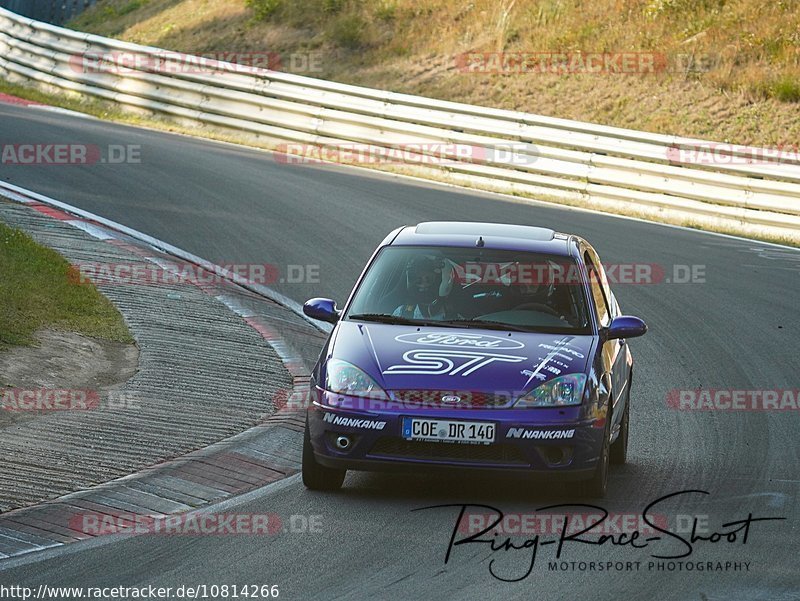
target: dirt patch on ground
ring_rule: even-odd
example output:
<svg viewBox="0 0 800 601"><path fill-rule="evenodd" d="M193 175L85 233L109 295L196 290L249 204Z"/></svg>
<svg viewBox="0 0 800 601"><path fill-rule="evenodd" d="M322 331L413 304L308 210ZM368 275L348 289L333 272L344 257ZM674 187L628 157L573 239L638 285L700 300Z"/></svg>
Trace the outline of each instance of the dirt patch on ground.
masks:
<svg viewBox="0 0 800 601"><path fill-rule="evenodd" d="M86 337L75 333L43 329L36 332L36 344L32 346L19 346L0 352L0 392L3 396L3 402L0 406L0 430L46 414L42 412L14 410L16 397L9 394L9 388L18 390L63 389L96 391L101 398L104 393L119 387L137 372L139 351L135 345Z"/></svg>

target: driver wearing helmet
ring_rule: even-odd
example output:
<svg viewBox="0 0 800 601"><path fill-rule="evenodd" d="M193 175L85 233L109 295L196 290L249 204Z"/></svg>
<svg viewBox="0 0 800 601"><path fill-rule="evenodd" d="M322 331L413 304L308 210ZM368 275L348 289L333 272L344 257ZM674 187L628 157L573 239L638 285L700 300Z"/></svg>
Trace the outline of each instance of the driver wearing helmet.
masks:
<svg viewBox="0 0 800 601"><path fill-rule="evenodd" d="M449 293L451 284L448 280L448 275L452 276L449 269L442 269L441 262L427 256L420 256L410 260L405 269L405 283L407 299L406 303L397 307L393 312L393 316L417 319L444 319L445 309L441 299Z"/></svg>

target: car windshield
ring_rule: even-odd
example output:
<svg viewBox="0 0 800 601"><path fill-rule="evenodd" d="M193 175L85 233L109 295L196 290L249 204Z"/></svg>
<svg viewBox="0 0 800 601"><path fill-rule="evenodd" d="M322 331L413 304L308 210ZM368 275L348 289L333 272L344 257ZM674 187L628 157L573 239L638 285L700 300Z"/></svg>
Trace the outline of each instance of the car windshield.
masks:
<svg viewBox="0 0 800 601"><path fill-rule="evenodd" d="M421 247L397 246L383 248L372 264L358 289L344 319L403 324L433 324L445 326L562 333L590 333L586 300L577 263L570 257L518 251L455 247Z"/></svg>

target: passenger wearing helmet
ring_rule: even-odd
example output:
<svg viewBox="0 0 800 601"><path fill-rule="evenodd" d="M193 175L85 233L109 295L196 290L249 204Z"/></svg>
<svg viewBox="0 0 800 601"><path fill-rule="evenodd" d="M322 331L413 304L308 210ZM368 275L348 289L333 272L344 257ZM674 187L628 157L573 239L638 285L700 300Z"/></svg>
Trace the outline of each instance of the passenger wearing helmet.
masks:
<svg viewBox="0 0 800 601"><path fill-rule="evenodd" d="M419 256L410 260L406 266L405 273L406 303L397 307L392 314L394 316L417 319L444 319L445 309L441 298L448 294L452 285L452 273L450 269L442 269L441 261L436 260L428 256Z"/></svg>

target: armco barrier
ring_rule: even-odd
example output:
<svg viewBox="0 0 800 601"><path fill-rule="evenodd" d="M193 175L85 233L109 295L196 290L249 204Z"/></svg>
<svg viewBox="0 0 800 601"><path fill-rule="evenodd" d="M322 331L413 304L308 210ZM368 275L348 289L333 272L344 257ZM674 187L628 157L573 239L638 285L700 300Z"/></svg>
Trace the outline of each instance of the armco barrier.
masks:
<svg viewBox="0 0 800 601"><path fill-rule="evenodd" d="M82 58L97 53L112 61L133 55L163 57L166 51L56 27L0 9L0 75L12 81L22 80L105 99L126 107L137 108L215 128L232 129L268 142L294 142L327 146L357 143L371 144L379 152L413 143L464 145L480 149L480 159L452 160L437 166L416 167L424 175L432 169L448 172L448 180L476 187L526 195L554 197L603 209L621 209L754 233L788 236L800 240L800 155L782 152L774 161L746 161L747 149L698 140L635 131L369 89L268 70L232 72L233 66L221 62L222 74L200 70L171 72L153 70L153 60L120 69L82 69ZM724 160L705 163L681 162L682 150L713 148ZM496 153L490 151L511 148L514 153Z"/></svg>

